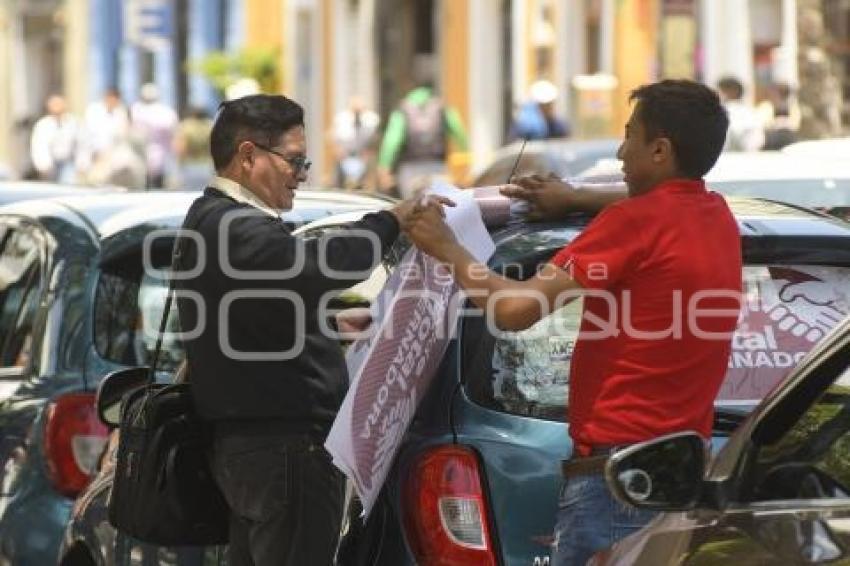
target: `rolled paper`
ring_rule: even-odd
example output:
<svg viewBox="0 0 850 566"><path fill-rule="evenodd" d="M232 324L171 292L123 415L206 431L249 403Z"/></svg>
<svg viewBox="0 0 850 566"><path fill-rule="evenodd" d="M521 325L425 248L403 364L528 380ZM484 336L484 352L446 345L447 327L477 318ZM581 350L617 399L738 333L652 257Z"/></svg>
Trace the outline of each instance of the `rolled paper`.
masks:
<svg viewBox="0 0 850 566"><path fill-rule="evenodd" d="M507 224L511 217L512 209L512 199L506 197L499 192L500 187L499 185L476 187L471 188L474 194L475 201L478 205L481 212L483 221L488 228L498 227Z"/></svg>

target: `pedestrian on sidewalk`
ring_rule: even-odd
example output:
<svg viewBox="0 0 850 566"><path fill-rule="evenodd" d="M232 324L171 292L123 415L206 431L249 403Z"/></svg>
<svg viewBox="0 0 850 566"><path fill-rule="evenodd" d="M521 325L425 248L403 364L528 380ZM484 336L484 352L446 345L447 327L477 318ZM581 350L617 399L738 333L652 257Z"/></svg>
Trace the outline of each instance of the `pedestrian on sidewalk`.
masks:
<svg viewBox="0 0 850 566"><path fill-rule="evenodd" d="M354 95L349 102L349 106L334 117L331 139L334 146L334 155L336 163L334 183L336 187L347 189L363 189L367 178L374 175L376 138L378 133L380 118L376 112L366 107L362 98Z"/></svg>
<svg viewBox="0 0 850 566"><path fill-rule="evenodd" d="M141 87L139 100L132 105L130 110L131 124L134 133L139 139L144 151L146 171L146 188L163 188L165 184L165 173L173 165L172 158L172 147L174 135L178 124L178 116L173 108L160 100L159 88L154 83L146 83Z"/></svg>
<svg viewBox="0 0 850 566"><path fill-rule="evenodd" d="M173 149L177 164L176 173L169 184L169 188L182 189L198 189L206 185L213 176L213 167L209 152L210 136L213 123L205 110L197 107L190 108L185 118L179 122L174 138Z"/></svg>
<svg viewBox="0 0 850 566"><path fill-rule="evenodd" d="M41 180L63 183L74 183L76 179L76 156L79 133L79 127L77 119L67 109L66 101L62 96L54 94L48 97L45 105L47 113L36 122L33 128L30 146L32 163Z"/></svg>
<svg viewBox="0 0 850 566"><path fill-rule="evenodd" d="M569 137L570 129L567 123L556 112L555 105L558 95L558 88L548 80L538 80L531 85L529 93L531 99L519 106L508 136L509 141L514 141L518 139L540 140Z"/></svg>
<svg viewBox="0 0 850 566"><path fill-rule="evenodd" d="M726 371L740 300L742 271L739 229L723 197L707 190L703 178L719 157L729 121L716 93L697 82L668 80L638 88L630 97L635 103L618 156L623 162L627 192L614 191L576 204L589 208L608 203L593 222L533 277L524 281L509 280L481 266L458 244L444 222L431 210L413 211L407 233L422 250L447 264L478 306L494 316L496 325L507 330L523 330L578 295L584 295L584 314L571 365L568 412L573 457L564 462L554 545L554 565L583 565L593 554L642 527L655 513L632 508L614 500L602 474L606 460L617 449L678 431L695 430L709 440L712 429L714 401ZM558 214L570 209L571 187L557 180L535 178L505 192L530 201L540 216L538 193L545 193L545 201Z"/></svg>
<svg viewBox="0 0 850 566"><path fill-rule="evenodd" d="M134 145L131 138L129 113L117 89L111 86L104 93L102 99L91 103L86 110L84 124L84 132L78 157L78 164L80 171L85 173L86 182L97 185L108 184L121 186L133 189L141 189L145 187L145 162L139 150Z"/></svg>
<svg viewBox="0 0 850 566"><path fill-rule="evenodd" d="M403 198L409 198L421 192L433 178L445 175L447 171L446 161L449 151L449 141L453 140L459 151L467 151L467 136L460 116L456 109L447 105L434 91L431 68L426 64L422 63L416 68L417 86L408 93L389 117L378 156L378 173L379 187L385 192L396 192Z"/></svg>
<svg viewBox="0 0 850 566"><path fill-rule="evenodd" d="M740 80L734 77L728 76L721 79L718 84L720 96L729 118L729 125L724 148L727 151L743 151L747 152L758 151L763 148L765 140L765 134L761 118L753 105L744 100L744 87Z"/></svg>
<svg viewBox="0 0 850 566"><path fill-rule="evenodd" d="M339 339L324 331L321 306L326 294L347 288L372 269L395 240L412 204L405 201L386 211L369 214L330 240L293 236L279 214L292 208L294 195L308 171L303 107L283 96L257 94L223 103L212 128L210 149L217 176L191 206L183 225L196 227L184 251L183 266L202 266L199 276L177 282L180 321L183 329L199 329L197 336L186 339L188 378L199 415L211 423L214 431L210 466L231 510L228 558L230 566L331 565L334 560L343 512L345 479L322 446L349 385ZM352 230L369 233L375 238L350 237ZM372 249L376 239L381 249Z"/></svg>

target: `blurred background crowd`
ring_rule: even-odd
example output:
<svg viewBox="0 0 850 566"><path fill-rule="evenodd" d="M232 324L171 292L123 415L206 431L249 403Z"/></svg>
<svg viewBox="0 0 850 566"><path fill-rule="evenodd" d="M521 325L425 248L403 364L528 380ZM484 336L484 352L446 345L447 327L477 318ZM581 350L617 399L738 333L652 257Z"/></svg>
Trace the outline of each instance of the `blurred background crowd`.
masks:
<svg viewBox="0 0 850 566"><path fill-rule="evenodd" d="M463 185L506 143L522 139L619 137L628 114L628 93L637 86L663 78L691 78L718 88L732 118L727 149L741 151L779 149L798 140L842 136L850 115L850 2L841 0L122 0L0 0L0 176L72 183L113 184L136 188L199 188L211 173L206 147L212 118L221 100L255 92L282 92L306 105L308 150L316 165L310 184L403 194L413 178L442 173Z"/></svg>

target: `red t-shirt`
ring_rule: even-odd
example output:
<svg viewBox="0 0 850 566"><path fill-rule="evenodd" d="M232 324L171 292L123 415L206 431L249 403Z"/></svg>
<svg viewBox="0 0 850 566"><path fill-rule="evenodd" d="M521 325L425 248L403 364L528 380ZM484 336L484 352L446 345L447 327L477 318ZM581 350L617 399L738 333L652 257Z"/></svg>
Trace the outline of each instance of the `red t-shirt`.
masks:
<svg viewBox="0 0 850 566"><path fill-rule="evenodd" d="M707 191L702 181L679 179L662 183L648 193L610 205L578 237L554 256L552 263L568 271L586 290L583 318L571 365L569 404L570 433L579 447L615 445L638 442L677 431L694 430L707 438L711 436L714 401L724 377L740 306L742 271L740 237L737 223L722 196Z"/></svg>

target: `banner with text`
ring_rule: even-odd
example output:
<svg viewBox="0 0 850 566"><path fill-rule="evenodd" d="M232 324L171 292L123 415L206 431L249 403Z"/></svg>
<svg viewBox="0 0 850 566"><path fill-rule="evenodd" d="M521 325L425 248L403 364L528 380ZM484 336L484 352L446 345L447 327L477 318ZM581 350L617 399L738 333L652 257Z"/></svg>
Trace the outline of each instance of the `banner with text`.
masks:
<svg viewBox="0 0 850 566"><path fill-rule="evenodd" d="M366 513L370 511L385 480L401 441L437 369L454 331L459 310L464 304L449 270L414 247L407 253L373 304L373 337L353 343L346 356L351 385L325 444L335 463L354 483ZM460 242L480 261L485 262L496 248L483 223L480 211L471 193L440 184L430 191L451 198L458 206L446 209L446 220Z"/></svg>

